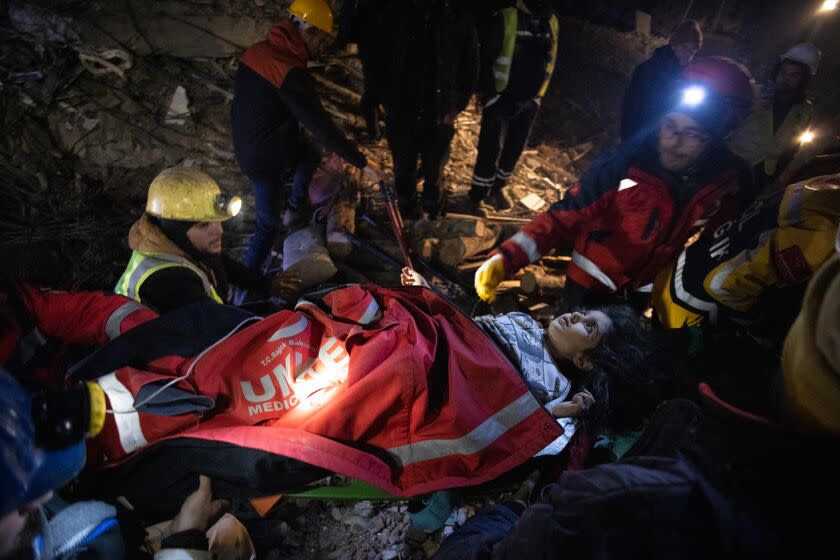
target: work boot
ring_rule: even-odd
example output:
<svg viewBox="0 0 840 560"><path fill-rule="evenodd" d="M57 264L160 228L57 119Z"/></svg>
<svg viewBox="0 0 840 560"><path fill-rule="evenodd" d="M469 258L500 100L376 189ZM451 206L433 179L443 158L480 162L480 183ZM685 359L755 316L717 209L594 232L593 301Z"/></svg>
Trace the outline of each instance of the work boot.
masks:
<svg viewBox="0 0 840 560"><path fill-rule="evenodd" d="M488 214L488 208L483 201L477 201L471 198L467 198L466 203L464 207L464 212L467 214L482 218L486 218Z"/></svg>
<svg viewBox="0 0 840 560"><path fill-rule="evenodd" d="M425 220L434 220L440 217L445 217L447 209L447 200L445 195L440 197L440 199L436 201L432 200L422 200L422 209Z"/></svg>
<svg viewBox="0 0 840 560"><path fill-rule="evenodd" d="M486 204L498 211L507 211L513 209L513 202L507 193L505 188L494 189L485 200Z"/></svg>
<svg viewBox="0 0 840 560"><path fill-rule="evenodd" d="M417 220L422 217L420 208L416 197L412 197L411 199L398 199L398 205L400 214L404 220Z"/></svg>

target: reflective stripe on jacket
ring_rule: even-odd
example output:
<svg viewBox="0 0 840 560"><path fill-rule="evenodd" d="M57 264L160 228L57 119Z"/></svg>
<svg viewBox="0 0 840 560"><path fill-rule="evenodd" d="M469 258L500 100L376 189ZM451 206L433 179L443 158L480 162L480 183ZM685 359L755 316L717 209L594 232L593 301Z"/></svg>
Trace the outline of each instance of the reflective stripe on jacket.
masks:
<svg viewBox="0 0 840 560"><path fill-rule="evenodd" d="M668 329L699 324L706 319L715 323L722 308L744 313L753 308L766 288L796 285L809 281L813 273L833 252L835 235L840 219L840 174L803 181L759 199L735 219L724 222L712 231L705 232L698 241L683 251L671 266L660 273L655 284L653 302L661 322Z"/></svg>
<svg viewBox="0 0 840 560"><path fill-rule="evenodd" d="M201 281L205 291L210 298L219 303L225 303L217 293L206 273L187 259L179 256L161 253L155 254L144 253L139 251L133 251L132 256L122 276L115 287L115 293L131 298L142 303L140 291L142 285L154 272L173 267L181 267L189 269L197 275Z"/></svg>
<svg viewBox="0 0 840 560"><path fill-rule="evenodd" d="M508 86L516 53L518 37L533 37L534 33L529 30L519 28L520 19L518 10L514 7L509 7L499 12L502 22L503 35L501 43L501 48L493 66L496 93L501 94ZM544 70L544 80L536 96L543 97L547 90L555 67L558 45L559 23L557 17L553 15L549 18L550 40L550 47Z"/></svg>

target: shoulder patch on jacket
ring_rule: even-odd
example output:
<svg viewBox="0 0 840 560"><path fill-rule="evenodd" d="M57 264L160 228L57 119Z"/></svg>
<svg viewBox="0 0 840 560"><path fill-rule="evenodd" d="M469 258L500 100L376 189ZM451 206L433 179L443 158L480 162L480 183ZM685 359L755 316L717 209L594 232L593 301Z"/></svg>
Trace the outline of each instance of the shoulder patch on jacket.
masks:
<svg viewBox="0 0 840 560"><path fill-rule="evenodd" d="M780 278L788 283L795 284L804 282L811 278L813 272L800 247L794 245L778 252L774 253L774 261Z"/></svg>

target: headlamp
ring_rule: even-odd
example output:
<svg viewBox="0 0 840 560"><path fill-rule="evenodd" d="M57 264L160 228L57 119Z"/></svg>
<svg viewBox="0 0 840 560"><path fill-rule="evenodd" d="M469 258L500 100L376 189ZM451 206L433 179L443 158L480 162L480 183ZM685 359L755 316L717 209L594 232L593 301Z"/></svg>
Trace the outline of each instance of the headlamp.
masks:
<svg viewBox="0 0 840 560"><path fill-rule="evenodd" d="M700 86L689 86L682 91L681 104L690 107L696 107L702 104L706 100L708 93L706 89Z"/></svg>
<svg viewBox="0 0 840 560"><path fill-rule="evenodd" d="M810 130L807 130L801 134L798 141L802 144L807 144L814 140L815 136L814 132Z"/></svg>
<svg viewBox="0 0 840 560"><path fill-rule="evenodd" d="M233 196L226 194L220 194L216 196L215 203L216 210L221 214L233 217L237 215L241 209L242 205L242 199L237 196Z"/></svg>

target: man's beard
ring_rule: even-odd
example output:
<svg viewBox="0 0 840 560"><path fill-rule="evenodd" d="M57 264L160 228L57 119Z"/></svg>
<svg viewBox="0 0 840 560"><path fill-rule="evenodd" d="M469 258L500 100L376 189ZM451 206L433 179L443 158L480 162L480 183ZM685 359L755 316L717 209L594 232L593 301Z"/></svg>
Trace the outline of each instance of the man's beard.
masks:
<svg viewBox="0 0 840 560"><path fill-rule="evenodd" d="M25 557L23 552L31 551L33 541L42 531L42 517L39 509L35 509L28 514L25 525L17 537L14 545L8 554L3 556L0 560L13 560L18 558Z"/></svg>

